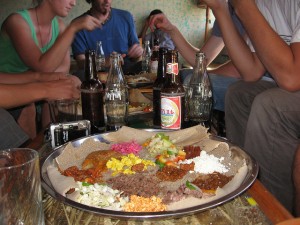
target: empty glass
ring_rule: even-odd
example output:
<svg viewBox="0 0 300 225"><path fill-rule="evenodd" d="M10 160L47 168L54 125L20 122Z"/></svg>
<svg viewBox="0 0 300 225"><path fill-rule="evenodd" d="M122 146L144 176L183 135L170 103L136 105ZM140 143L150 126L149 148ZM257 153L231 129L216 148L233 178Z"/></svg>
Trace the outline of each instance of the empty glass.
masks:
<svg viewBox="0 0 300 225"><path fill-rule="evenodd" d="M40 175L39 158L38 153L34 150L26 148L16 148L14 149L0 150L0 220L0 224L13 224L20 225L31 224L44 225L44 217L42 203L42 199Z"/></svg>
<svg viewBox="0 0 300 225"><path fill-rule="evenodd" d="M49 104L51 120L52 123L58 123L76 121L77 119L77 110L79 101L76 99L60 99L62 100L58 100L50 101Z"/></svg>

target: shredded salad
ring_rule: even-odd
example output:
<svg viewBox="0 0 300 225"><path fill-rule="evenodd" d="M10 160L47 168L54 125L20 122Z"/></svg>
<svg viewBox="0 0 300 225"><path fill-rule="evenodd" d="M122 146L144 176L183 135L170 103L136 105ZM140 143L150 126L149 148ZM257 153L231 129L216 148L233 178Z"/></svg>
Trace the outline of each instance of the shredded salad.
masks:
<svg viewBox="0 0 300 225"><path fill-rule="evenodd" d="M110 209L111 210L120 211L122 210L124 205L129 201L129 197L121 197L122 192L118 191L120 190L115 190L106 185L96 184L98 183L92 184L91 184L83 182L77 182L79 187L75 189L80 192L80 195L77 200L78 202L83 204L100 208Z"/></svg>

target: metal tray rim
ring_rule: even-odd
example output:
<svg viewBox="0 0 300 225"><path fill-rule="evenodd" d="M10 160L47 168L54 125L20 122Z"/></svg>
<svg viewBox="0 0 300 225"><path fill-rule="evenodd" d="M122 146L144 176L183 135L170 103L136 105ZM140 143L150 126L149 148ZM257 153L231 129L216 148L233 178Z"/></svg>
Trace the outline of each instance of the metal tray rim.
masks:
<svg viewBox="0 0 300 225"><path fill-rule="evenodd" d="M259 167L255 159L243 151L244 150L237 149L240 153L244 155L246 160L248 164L248 170L247 174L245 178L239 187L230 193L217 199L210 202L206 203L200 205L178 210L172 211L156 212L140 213L132 212L116 211L98 208L85 205L71 200L63 196L56 192L52 186L47 174L47 167L53 160L56 157L60 154L67 143L54 149L41 163L41 178L42 186L48 194L57 200L65 204L76 208L81 210L100 215L105 216L116 218L125 219L156 219L172 217L178 217L180 216L198 213L223 204L236 197L246 191L254 182L258 174ZM80 145L85 139L92 137L104 142L103 136L104 134L98 134L89 136L72 141L72 145L76 146ZM211 135L211 138L227 142L230 146L234 146L227 139L220 137ZM156 129L145 129L146 131L157 132L170 132L166 130Z"/></svg>

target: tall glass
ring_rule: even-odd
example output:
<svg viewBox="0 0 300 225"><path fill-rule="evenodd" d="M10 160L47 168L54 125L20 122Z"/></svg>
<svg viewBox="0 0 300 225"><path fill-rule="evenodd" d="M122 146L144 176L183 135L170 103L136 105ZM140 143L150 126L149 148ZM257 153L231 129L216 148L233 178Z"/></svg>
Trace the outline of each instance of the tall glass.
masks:
<svg viewBox="0 0 300 225"><path fill-rule="evenodd" d="M41 225L45 224L42 203L42 199L40 175L39 158L38 153L34 150L26 148L16 148L14 149L0 150L0 220L0 224L15 224L19 225L32 224Z"/></svg>

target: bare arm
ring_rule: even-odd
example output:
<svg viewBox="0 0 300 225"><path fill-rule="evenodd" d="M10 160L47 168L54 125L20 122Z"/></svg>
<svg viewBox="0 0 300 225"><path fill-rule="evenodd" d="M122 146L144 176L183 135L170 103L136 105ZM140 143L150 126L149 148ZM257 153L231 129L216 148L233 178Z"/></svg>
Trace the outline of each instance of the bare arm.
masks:
<svg viewBox="0 0 300 225"><path fill-rule="evenodd" d="M67 79L44 82L36 82L24 84L0 84L0 107L7 108L11 108L27 104L41 100L67 99L72 98L79 98L80 92L73 79L69 78Z"/></svg>
<svg viewBox="0 0 300 225"><path fill-rule="evenodd" d="M34 82L49 81L63 79L67 76L63 73L43 73L39 72L27 71L27 72L16 74L4 73L0 72L0 83L3 84L22 84Z"/></svg>
<svg viewBox="0 0 300 225"><path fill-rule="evenodd" d="M260 12L253 0L234 0L233 3L237 14L241 20L256 50L258 56L267 69L272 75L280 87L289 91L295 91L300 89L300 43L292 43L289 47L270 26L264 17Z"/></svg>
<svg viewBox="0 0 300 225"><path fill-rule="evenodd" d="M203 46L202 45L201 51L205 53L207 61L207 65L208 65L217 57L224 47L224 43L222 38L221 37L213 36L213 35L209 37L209 38Z"/></svg>
<svg viewBox="0 0 300 225"><path fill-rule="evenodd" d="M156 27L162 30L170 35L175 45L179 52L188 63L193 66L195 62L196 52L200 50L193 46L186 40L182 34L175 25L174 25L168 20L164 14L158 14L151 17L149 21L149 25L152 30ZM211 63L221 51L224 47L224 43L222 38L215 36L211 36L207 41L202 47L201 50L206 54L207 60L207 66Z"/></svg>
<svg viewBox="0 0 300 225"><path fill-rule="evenodd" d="M216 74L222 75L230 77L241 78L240 74L236 68L233 64L232 61L229 61L225 63L218 67L214 69L209 71L210 72Z"/></svg>
<svg viewBox="0 0 300 225"><path fill-rule="evenodd" d="M266 70L254 52L253 54L250 49L245 42L242 36L240 35L235 27L230 15L227 3L223 0L204 0L212 10L219 24L220 28L222 32L224 42L227 47L227 50L232 62L240 74L243 79L247 81L255 81L261 78L263 74L264 74Z"/></svg>
<svg viewBox="0 0 300 225"><path fill-rule="evenodd" d="M3 27L3 31L10 37L17 51L21 58L32 70L44 72L51 72L59 70L66 73L68 72L70 60L69 57L69 49L74 37L75 33L82 29L92 30L97 27L101 27L100 21L95 18L88 16L81 17L75 20L68 26L64 29L60 23L61 31L59 36L54 44L48 51L43 54L32 38L28 24L17 14L13 14L6 22ZM69 64L65 68L63 64L67 62Z"/></svg>

